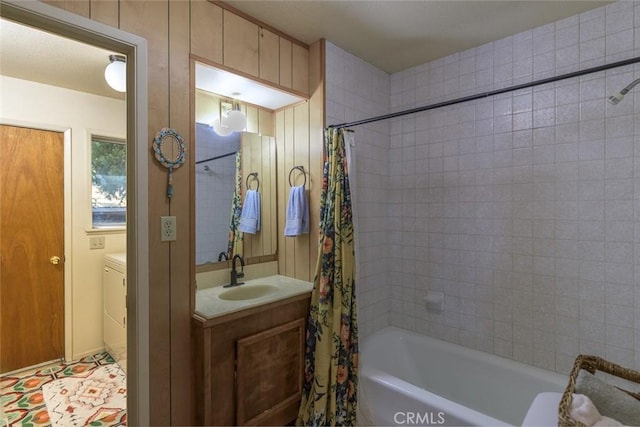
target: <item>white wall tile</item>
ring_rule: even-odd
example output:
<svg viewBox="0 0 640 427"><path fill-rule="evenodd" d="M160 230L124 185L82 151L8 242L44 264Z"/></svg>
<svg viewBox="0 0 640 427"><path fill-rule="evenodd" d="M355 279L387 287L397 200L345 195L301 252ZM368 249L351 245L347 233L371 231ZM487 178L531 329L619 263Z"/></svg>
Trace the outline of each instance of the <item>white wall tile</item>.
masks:
<svg viewBox="0 0 640 427"><path fill-rule="evenodd" d="M361 212L360 250L361 286L369 288L360 300L361 328L365 335L381 327L392 324L546 368L567 372L577 352L593 353L640 365L640 224L640 143L640 95L635 91L614 107L605 98L640 76L640 66L631 66L427 112L370 127L356 127L356 142L368 167L359 170L358 183L365 182L356 202ZM640 2L621 1L388 76L335 46L328 44L328 123L384 113L525 82L640 54ZM447 297L443 313L429 313L417 302L426 290L441 290ZM393 275L401 282L387 283Z"/></svg>
<svg viewBox="0 0 640 427"><path fill-rule="evenodd" d="M360 262L357 268L360 334L363 338L376 330L391 324L403 326L404 322L400 316L391 316L396 300L389 304L390 290L387 279L387 259L384 254L387 237L388 194L386 189L389 172L401 172L401 150L395 162L387 163L390 142L389 135L399 133L401 123L380 122L375 124L359 127L356 136L357 199L355 203L359 217L356 221L357 240L357 258ZM414 72L402 79L394 78L330 43L327 43L327 87L332 89L327 90L327 124L342 122L388 113L391 104L396 104L396 93L401 93L404 86L413 87L419 81L424 84L424 78L418 78ZM392 97L390 87L395 89Z"/></svg>

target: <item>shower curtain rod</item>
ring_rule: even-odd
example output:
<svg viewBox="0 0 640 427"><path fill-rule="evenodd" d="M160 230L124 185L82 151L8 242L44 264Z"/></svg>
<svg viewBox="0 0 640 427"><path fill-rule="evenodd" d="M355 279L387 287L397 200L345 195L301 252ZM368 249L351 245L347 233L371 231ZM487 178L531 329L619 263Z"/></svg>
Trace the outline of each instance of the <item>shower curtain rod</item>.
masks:
<svg viewBox="0 0 640 427"><path fill-rule="evenodd" d="M629 59L615 62L555 76L513 86L494 90L477 94L414 108L352 122L326 126L328 128L346 128L393 118L456 104L484 98L508 92L554 82L606 70L640 62L640 57L636 57Z"/></svg>
<svg viewBox="0 0 640 427"><path fill-rule="evenodd" d="M217 156L205 159L198 161L195 162L195 164L199 164L204 163L215 160L231 156L236 154L237 152L238 151L234 152L233 152Z"/></svg>

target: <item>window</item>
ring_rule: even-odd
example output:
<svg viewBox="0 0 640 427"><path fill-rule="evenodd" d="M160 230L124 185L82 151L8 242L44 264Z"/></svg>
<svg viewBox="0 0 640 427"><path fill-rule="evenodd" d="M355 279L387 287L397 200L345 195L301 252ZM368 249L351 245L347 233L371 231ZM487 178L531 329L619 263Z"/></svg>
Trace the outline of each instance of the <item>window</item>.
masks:
<svg viewBox="0 0 640 427"><path fill-rule="evenodd" d="M126 145L125 141L102 138L92 136L91 153L92 204L92 220L93 228L116 227L125 226L126 222Z"/></svg>

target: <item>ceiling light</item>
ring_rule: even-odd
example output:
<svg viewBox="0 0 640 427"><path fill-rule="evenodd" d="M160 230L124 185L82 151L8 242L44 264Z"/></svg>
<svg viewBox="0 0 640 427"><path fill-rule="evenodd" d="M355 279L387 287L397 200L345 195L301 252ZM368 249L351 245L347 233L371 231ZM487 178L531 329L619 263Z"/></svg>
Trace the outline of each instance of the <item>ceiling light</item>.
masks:
<svg viewBox="0 0 640 427"><path fill-rule="evenodd" d="M109 55L110 62L105 69L105 79L110 87L119 92L126 92L126 58L121 55Z"/></svg>
<svg viewBox="0 0 640 427"><path fill-rule="evenodd" d="M302 102L305 98L265 85L256 82L250 79L236 75L227 71L199 63L196 63L196 89L203 90L225 98L230 98L240 102L251 104L272 110L277 110L286 106Z"/></svg>

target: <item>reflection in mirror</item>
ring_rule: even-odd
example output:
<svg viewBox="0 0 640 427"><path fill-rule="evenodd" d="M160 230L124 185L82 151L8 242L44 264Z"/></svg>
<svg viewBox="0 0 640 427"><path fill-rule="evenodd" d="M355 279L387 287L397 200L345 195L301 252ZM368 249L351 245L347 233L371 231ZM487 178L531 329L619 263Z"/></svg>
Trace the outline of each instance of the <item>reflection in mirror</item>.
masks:
<svg viewBox="0 0 640 427"><path fill-rule="evenodd" d="M196 123L196 184L196 263L201 264L226 260L229 252L229 229L233 192L235 184L236 168L236 154L240 149L240 139L241 133L235 132L226 137L220 136L207 124Z"/></svg>
<svg viewBox="0 0 640 427"><path fill-rule="evenodd" d="M200 265L230 260L234 254L239 254L248 259L274 255L277 251L276 157L275 138L244 132L235 132L228 136L220 136L208 125L197 123L196 128L196 264ZM254 234L242 233L236 230L242 205L248 189L257 190L260 194L260 230ZM234 224L232 228L232 217L235 213ZM240 195L234 200L235 193Z"/></svg>
<svg viewBox="0 0 640 427"><path fill-rule="evenodd" d="M277 253L277 219L276 186L276 146L274 137L265 136L244 132L241 138L241 172L242 198L243 202L248 188L259 191L260 195L261 226L260 231L254 234L244 233L242 244L242 255L247 259L262 257ZM249 175L256 174L257 180Z"/></svg>
<svg viewBox="0 0 640 427"><path fill-rule="evenodd" d="M248 263L275 260L277 249L276 157L275 138L251 132L233 132L226 136L219 136L209 124L214 117L219 117L221 106L229 100L204 91L196 90L195 175L196 231L196 263L199 272L227 267L226 260L237 253L243 256ZM247 179L251 173L257 173L261 204L260 231L255 234L243 233L232 234L230 225L234 192L239 188L239 211L244 201L248 187L256 191L258 182L252 178ZM256 107L240 104L240 109L247 115L247 130L273 133L273 112ZM236 155L239 159L236 168Z"/></svg>

